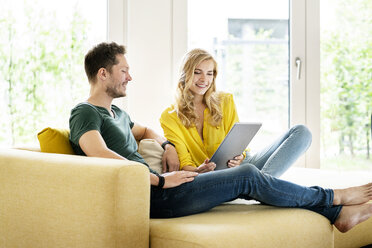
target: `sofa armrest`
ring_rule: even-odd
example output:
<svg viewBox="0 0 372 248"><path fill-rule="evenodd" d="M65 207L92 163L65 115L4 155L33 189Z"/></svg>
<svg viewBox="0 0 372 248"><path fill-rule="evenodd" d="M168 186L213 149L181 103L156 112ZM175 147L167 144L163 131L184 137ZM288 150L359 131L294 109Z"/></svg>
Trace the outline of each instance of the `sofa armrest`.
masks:
<svg viewBox="0 0 372 248"><path fill-rule="evenodd" d="M95 158L73 155L52 154L12 149L0 149L0 247L128 247L149 247L149 210L150 188L149 171L145 166L135 162L100 158Z"/></svg>

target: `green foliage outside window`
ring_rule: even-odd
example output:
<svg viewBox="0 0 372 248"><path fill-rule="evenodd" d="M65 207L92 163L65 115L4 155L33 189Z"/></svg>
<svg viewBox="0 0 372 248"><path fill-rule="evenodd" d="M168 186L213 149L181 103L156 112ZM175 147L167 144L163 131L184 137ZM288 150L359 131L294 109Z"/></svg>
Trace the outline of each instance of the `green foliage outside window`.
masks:
<svg viewBox="0 0 372 248"><path fill-rule="evenodd" d="M342 0L333 2L336 9L336 22L331 26L322 26L321 35L321 86L322 144L322 152L325 157L333 157L337 156L354 158L349 161L356 166L355 159L359 159L363 157L367 161L371 159L371 132L372 96L372 19L371 15L372 11L372 2L368 0L361 0L357 1L349 0Z"/></svg>
<svg viewBox="0 0 372 248"><path fill-rule="evenodd" d="M25 1L21 9L14 10L6 5L0 19L0 92L1 96L0 107L0 141L1 145L11 146L35 143L37 133L47 126L62 127L68 127L69 110L88 92L88 85L85 75L83 65L84 55L88 48L87 43L87 34L88 22L80 15L77 6L73 11L71 20L64 20L63 26L58 20L55 12L42 9L40 5Z"/></svg>

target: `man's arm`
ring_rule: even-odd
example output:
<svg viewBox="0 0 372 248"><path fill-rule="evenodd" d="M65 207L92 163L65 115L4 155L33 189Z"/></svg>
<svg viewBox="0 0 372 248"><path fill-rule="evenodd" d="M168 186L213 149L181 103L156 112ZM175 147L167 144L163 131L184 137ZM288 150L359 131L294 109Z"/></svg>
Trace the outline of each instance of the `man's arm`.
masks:
<svg viewBox="0 0 372 248"><path fill-rule="evenodd" d="M137 123L134 123L134 125L132 128L132 132L134 136L137 141L141 141L143 139L153 139L157 141L160 145L167 140L163 137L155 133L152 129L142 126ZM166 145L167 148L170 145Z"/></svg>
<svg viewBox="0 0 372 248"><path fill-rule="evenodd" d="M81 136L79 140L79 144L84 153L88 156L97 157L110 158L127 160L126 158L113 151L106 146L106 144L101 135L97 130L92 130L85 133Z"/></svg>
<svg viewBox="0 0 372 248"><path fill-rule="evenodd" d="M110 158L126 160L126 158L118 154L107 147L100 133L96 130L92 130L83 134L79 140L79 144L84 153L88 156ZM186 172L186 173L178 171L179 172L175 172L164 174L165 179L165 183L163 188L168 188L175 187L179 185L184 183L193 181L194 177L198 175L198 173L192 172ZM159 185L159 177L152 173L150 173L150 181L151 185Z"/></svg>
<svg viewBox="0 0 372 248"><path fill-rule="evenodd" d="M164 152L162 160L163 168L163 172L167 172L167 164L170 172L179 170L180 163L179 160L176 150L172 145L168 144L166 144L164 148L165 148L165 152ZM143 139L153 139L157 141L160 145L164 143L166 140L165 138L159 135L151 129L148 128L135 123L133 127L132 128L132 132L136 140L139 141Z"/></svg>

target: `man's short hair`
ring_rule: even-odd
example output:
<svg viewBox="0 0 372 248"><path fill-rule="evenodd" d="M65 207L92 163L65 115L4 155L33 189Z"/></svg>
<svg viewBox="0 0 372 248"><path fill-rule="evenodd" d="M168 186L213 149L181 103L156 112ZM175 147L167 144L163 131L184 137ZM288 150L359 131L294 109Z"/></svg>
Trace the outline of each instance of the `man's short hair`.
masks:
<svg viewBox="0 0 372 248"><path fill-rule="evenodd" d="M116 59L117 54L121 54L125 55L126 51L125 47L114 42L108 43L103 42L97 45L93 48L86 54L84 63L85 69L86 74L90 83L96 82L96 77L99 69L104 68L110 72L113 66L120 62Z"/></svg>

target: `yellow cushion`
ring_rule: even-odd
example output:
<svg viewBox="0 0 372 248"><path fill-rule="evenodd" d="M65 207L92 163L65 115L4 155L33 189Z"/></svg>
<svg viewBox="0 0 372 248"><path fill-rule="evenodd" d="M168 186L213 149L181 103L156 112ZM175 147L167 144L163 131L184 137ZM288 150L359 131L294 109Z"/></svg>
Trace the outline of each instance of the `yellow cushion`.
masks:
<svg viewBox="0 0 372 248"><path fill-rule="evenodd" d="M48 127L39 132L37 136L40 144L40 148L42 152L52 153L69 154L74 154L74 152L70 144L69 139L69 130L67 129L57 129Z"/></svg>

